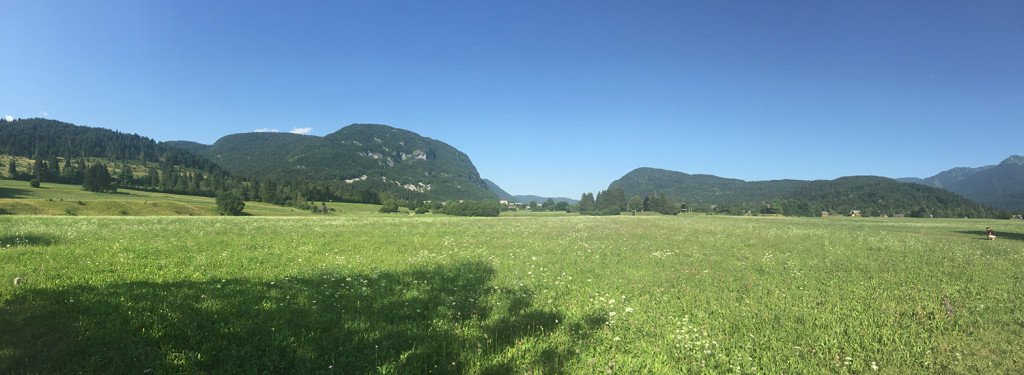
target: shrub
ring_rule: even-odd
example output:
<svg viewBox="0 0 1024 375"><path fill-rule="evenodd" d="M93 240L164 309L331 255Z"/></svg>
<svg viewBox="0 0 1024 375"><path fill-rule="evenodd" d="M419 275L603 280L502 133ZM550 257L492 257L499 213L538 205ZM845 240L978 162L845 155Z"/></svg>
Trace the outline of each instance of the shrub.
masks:
<svg viewBox="0 0 1024 375"><path fill-rule="evenodd" d="M241 215L245 205L244 201L236 194L232 192L224 192L216 197L216 202L218 213L221 215L236 216Z"/></svg>
<svg viewBox="0 0 1024 375"><path fill-rule="evenodd" d="M379 210L379 212L384 213L389 213L398 212L399 207L396 201L392 199L389 199L384 202L382 206Z"/></svg>
<svg viewBox="0 0 1024 375"><path fill-rule="evenodd" d="M446 205L442 213L449 215L460 216L469 216L492 217L500 216L500 204L496 201L464 201L462 202L451 202Z"/></svg>
<svg viewBox="0 0 1024 375"><path fill-rule="evenodd" d="M30 186L33 188L39 188L40 186L40 180L38 179L34 179L30 180Z"/></svg>

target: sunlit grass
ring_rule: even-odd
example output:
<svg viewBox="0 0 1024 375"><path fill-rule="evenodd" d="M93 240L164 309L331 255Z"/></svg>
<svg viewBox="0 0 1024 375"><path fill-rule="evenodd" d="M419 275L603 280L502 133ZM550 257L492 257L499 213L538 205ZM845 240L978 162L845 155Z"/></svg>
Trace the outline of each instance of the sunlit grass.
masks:
<svg viewBox="0 0 1024 375"><path fill-rule="evenodd" d="M49 183L42 183L40 188L31 188L26 181L0 180L0 213L19 215L113 216L217 216L215 198L120 189L117 193L96 193L84 191L80 185L72 185ZM311 211L251 201L246 203L243 213L247 215L264 216L312 216ZM380 205L329 202L309 202L319 207L324 203L330 208L335 209L329 215L376 215Z"/></svg>
<svg viewBox="0 0 1024 375"><path fill-rule="evenodd" d="M0 217L0 319L0 372L260 372L421 373L844 373L882 372L1018 373L1024 371L1018 353L1024 352L1024 316L1020 309L1024 224L1010 221L781 218L697 216L582 217L533 214L528 217L459 218L431 215L266 218L254 217ZM997 241L982 240L985 225L1001 234ZM942 298L949 299L953 314L948 314Z"/></svg>

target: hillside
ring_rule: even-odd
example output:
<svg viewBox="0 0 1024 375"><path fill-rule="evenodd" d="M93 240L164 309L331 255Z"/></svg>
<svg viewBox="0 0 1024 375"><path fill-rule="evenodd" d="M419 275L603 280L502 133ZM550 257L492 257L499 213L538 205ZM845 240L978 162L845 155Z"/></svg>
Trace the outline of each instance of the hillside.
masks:
<svg viewBox="0 0 1024 375"><path fill-rule="evenodd" d="M184 149L176 147L135 134L127 134L107 129L77 125L54 120L39 118L30 118L11 121L0 121L0 154L46 159L52 157L58 157L62 159L83 158L102 158L117 161L138 161L146 163L161 163L213 173L222 171L220 167L205 157L197 156Z"/></svg>
<svg viewBox="0 0 1024 375"><path fill-rule="evenodd" d="M256 201L303 208L311 201L327 202L380 203L378 192L342 184L313 183L300 177L290 179L269 175L257 181L235 176L209 158L188 151L210 148L193 142L159 142L134 134L126 134L106 129L76 125L48 119L33 119L8 121L0 118L0 159L5 165L2 176L9 179L79 185L85 184L87 169L101 165L109 175L100 185L121 188L188 195L213 196L229 190L248 201ZM255 156L270 154L267 149Z"/></svg>
<svg viewBox="0 0 1024 375"><path fill-rule="evenodd" d="M89 192L82 190L81 186L43 182L39 188L32 188L26 183L22 181L0 180L0 215L45 215L68 216L217 216L215 198L187 195L183 195L122 189L115 194ZM247 216L323 216L313 214L308 210L265 203L248 201L242 213ZM377 216L380 205L336 202L329 202L325 204L333 210L329 216Z"/></svg>
<svg viewBox="0 0 1024 375"><path fill-rule="evenodd" d="M911 183L906 183L884 177L870 176L852 176L829 180L810 181L782 197L787 200L799 202L805 205L811 215L823 211L841 214L847 214L854 210L859 210L864 216L901 215L917 217L999 217L1000 213L954 193L937 188Z"/></svg>
<svg viewBox="0 0 1024 375"><path fill-rule="evenodd" d="M482 179L488 187L488 189L495 193L500 200L504 200L508 201L517 202L514 196L504 190L494 182L487 179Z"/></svg>
<svg viewBox="0 0 1024 375"><path fill-rule="evenodd" d="M623 188L628 196L638 195L644 197L655 193L670 196L680 203L685 203L690 211L701 212L710 211L737 214L749 212L781 214L793 216L818 216L823 211L845 215L857 209L865 216L898 215L928 217L1003 217L1002 213L948 191L918 184L906 183L883 177L867 176L844 177L833 180L808 181L792 180L759 181L751 182L708 175L692 175L680 172L650 168L638 168L614 182L609 186Z"/></svg>
<svg viewBox="0 0 1024 375"><path fill-rule="evenodd" d="M899 181L916 183L939 188L956 193L975 201L994 208L1013 211L1024 210L1024 156L1015 155L1009 157L997 165L992 165L974 168L966 167L959 167L938 173L934 176L926 178L900 178Z"/></svg>
<svg viewBox="0 0 1024 375"><path fill-rule="evenodd" d="M497 199L496 195L490 191L467 155L447 144L412 132L383 125L353 124L323 137L282 133L248 133L225 136L207 148L192 147L201 155L210 158L234 174L251 178L277 177L284 178L302 178L314 181L328 181L357 188L386 192L401 198L442 200L457 199Z"/></svg>
<svg viewBox="0 0 1024 375"><path fill-rule="evenodd" d="M673 197L680 202L694 205L717 204L744 204L757 203L779 197L801 185L807 181L785 180L748 182L741 180L702 174L693 175L681 172L652 168L637 168L610 184L609 187L620 187L624 189L627 197L638 196L645 197L655 192Z"/></svg>

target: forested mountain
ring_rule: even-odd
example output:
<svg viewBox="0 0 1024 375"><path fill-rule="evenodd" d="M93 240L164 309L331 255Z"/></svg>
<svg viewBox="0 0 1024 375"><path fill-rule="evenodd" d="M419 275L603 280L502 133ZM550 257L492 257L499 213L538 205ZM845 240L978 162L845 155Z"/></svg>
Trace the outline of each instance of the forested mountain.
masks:
<svg viewBox="0 0 1024 375"><path fill-rule="evenodd" d="M948 170L924 179L916 178L901 178L900 181L917 183L947 190L961 195L988 206L1004 210L1024 210L1024 157L1015 155L1006 159L999 164L975 168L959 167Z"/></svg>
<svg viewBox="0 0 1024 375"><path fill-rule="evenodd" d="M380 203L380 198L376 192L343 184L335 186L313 183L303 179L286 179L268 176L261 179L246 179L235 176L211 160L168 143L162 143L134 134L126 134L106 129L74 125L54 120L34 118L9 121L0 118L0 155L7 155L4 178L76 184L93 191L110 191L123 188L183 194L212 196L228 191L234 192L244 199L300 207L306 206L308 201L339 201L369 203ZM193 142L184 142L187 147L197 150L204 148ZM100 181L90 180L91 176L101 176Z"/></svg>
<svg viewBox="0 0 1024 375"><path fill-rule="evenodd" d="M517 202L514 196L504 190L494 182L487 179L482 179L488 187L488 189L495 193L500 200L504 200L513 202Z"/></svg>
<svg viewBox="0 0 1024 375"><path fill-rule="evenodd" d="M467 155L447 144L412 132L383 125L353 124L323 137L282 133L248 133L225 136L206 149L193 146L197 153L213 160L234 174L254 178L273 176L288 178L303 178L313 181L324 181L388 193L404 199L451 200L465 199L472 200L498 198L488 188Z"/></svg>
<svg viewBox="0 0 1024 375"><path fill-rule="evenodd" d="M171 146L134 134L125 134L107 129L82 126L43 118L31 118L0 122L0 154L29 157L35 159L46 159L52 156L66 159L71 158L103 158L116 161L138 160L144 162L168 164L210 172L222 171L221 168L207 158L195 155L183 149Z"/></svg>
<svg viewBox="0 0 1024 375"><path fill-rule="evenodd" d="M655 192L673 197L678 201L696 205L725 204L744 204L757 203L779 197L801 185L807 181L787 180L759 181L751 182L702 174L693 175L681 172L646 167L635 169L609 185L609 187L622 187L628 197L637 196L646 197Z"/></svg>
<svg viewBox="0 0 1024 375"><path fill-rule="evenodd" d="M814 215L824 211L841 214L847 214L854 210L859 210L864 216L899 215L918 217L1001 217L1003 214L954 193L937 188L911 183L906 183L884 177L868 176L853 176L829 180L811 181L797 188L783 197L782 209L791 211L781 213L789 214L801 209L809 215Z"/></svg>
<svg viewBox="0 0 1024 375"><path fill-rule="evenodd" d="M736 214L749 213L781 214L795 216L819 216L823 211L837 214L846 215L855 210L866 216L895 215L926 217L1001 217L1007 214L986 207L956 194L937 188L902 182L883 177L867 176L845 177L828 181L775 180L750 182L707 175L695 175L653 168L638 168L612 183L609 188L623 188L628 196L650 197L656 194L672 198L694 212L716 212Z"/></svg>
<svg viewBox="0 0 1024 375"><path fill-rule="evenodd" d="M163 144L184 149L190 152L194 153L198 153L210 147L209 145L202 144L197 142L189 141L168 141Z"/></svg>

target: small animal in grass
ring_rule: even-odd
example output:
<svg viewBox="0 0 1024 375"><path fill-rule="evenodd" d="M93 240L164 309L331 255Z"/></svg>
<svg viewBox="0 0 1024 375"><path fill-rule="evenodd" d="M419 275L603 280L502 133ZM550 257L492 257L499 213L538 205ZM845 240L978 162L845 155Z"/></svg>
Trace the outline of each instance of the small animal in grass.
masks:
<svg viewBox="0 0 1024 375"><path fill-rule="evenodd" d="M986 227L987 236L989 240L993 240L997 237L996 236L994 232L990 227Z"/></svg>

